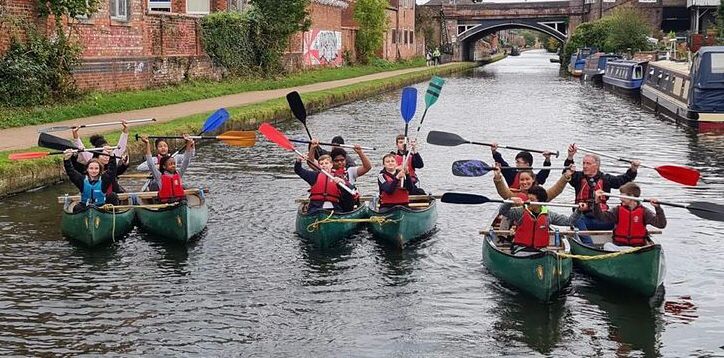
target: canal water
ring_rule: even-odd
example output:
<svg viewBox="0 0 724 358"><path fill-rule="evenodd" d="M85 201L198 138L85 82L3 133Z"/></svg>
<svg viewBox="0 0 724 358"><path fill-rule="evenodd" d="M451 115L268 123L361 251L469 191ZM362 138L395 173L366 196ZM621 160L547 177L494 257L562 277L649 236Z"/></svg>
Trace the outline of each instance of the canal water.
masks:
<svg viewBox="0 0 724 358"><path fill-rule="evenodd" d="M563 295L552 304L540 304L502 285L482 266L480 230L496 209L495 205L466 206L440 205L437 229L431 237L402 251L394 251L374 241L364 230L336 249L319 251L309 247L294 234L295 198L303 196L308 186L292 172L292 155L261 139L254 148L234 148L220 144L200 147L185 182L211 187L209 228L198 241L185 247L164 244L135 231L107 249L90 251L66 241L60 236L58 195L74 191L70 185L56 186L0 200L0 355L74 355L79 354L247 356L487 356L491 355L608 356L724 356L724 223L701 220L682 209L666 208L670 226L658 238L664 247L668 269L662 303L654 305L595 282L577 272ZM699 134L654 117L628 100L560 76L552 55L533 51L447 79L439 101L429 112L419 140L423 142L428 130L452 131L473 140L562 151L554 165L562 163L568 143L575 142L603 151L642 159L652 165L669 162L701 168L707 183L691 189L663 180L653 170L641 169L638 179L646 196L674 202L703 201L723 202L724 190L724 142L719 134ZM378 172L384 151L393 147L394 136L403 129L397 91L309 116L310 131L325 141L340 133L347 141L382 148L370 154ZM492 160L487 146L440 147L422 143L421 150L426 167L419 171L423 187L431 192L464 191L496 196L491 177L462 178L451 176L451 162L461 159ZM290 136L303 138L306 134L298 123L278 124ZM364 193L376 191L375 176L371 173L359 181ZM603 159L603 171L622 174L626 165ZM501 151L512 163L515 152ZM567 188L563 199L572 199L573 191ZM415 86L423 94L427 83Z"/></svg>

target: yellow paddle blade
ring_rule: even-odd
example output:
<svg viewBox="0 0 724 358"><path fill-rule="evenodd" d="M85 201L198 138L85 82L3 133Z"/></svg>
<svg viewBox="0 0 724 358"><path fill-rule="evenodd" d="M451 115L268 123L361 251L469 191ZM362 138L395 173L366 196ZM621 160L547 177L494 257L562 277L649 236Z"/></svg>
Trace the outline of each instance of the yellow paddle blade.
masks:
<svg viewBox="0 0 724 358"><path fill-rule="evenodd" d="M228 145L239 147L250 147L254 146L256 142L256 138L247 139L243 138L241 139L236 138L226 139L222 139L220 138L222 142Z"/></svg>
<svg viewBox="0 0 724 358"><path fill-rule="evenodd" d="M238 139L251 139L256 140L256 132L254 131L229 131L225 132L220 134L221 135L216 136L216 138L221 140L226 139L232 139L232 137Z"/></svg>

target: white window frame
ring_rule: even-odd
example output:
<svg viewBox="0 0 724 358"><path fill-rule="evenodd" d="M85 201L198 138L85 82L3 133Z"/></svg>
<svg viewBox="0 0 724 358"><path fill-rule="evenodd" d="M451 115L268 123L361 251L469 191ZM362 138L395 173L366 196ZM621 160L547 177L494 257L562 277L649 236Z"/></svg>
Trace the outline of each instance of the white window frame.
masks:
<svg viewBox="0 0 724 358"><path fill-rule="evenodd" d="M208 15L211 11L211 0L186 0L186 12L187 14L196 15ZM189 8L189 3L193 1L206 1L208 4L208 8L209 10L205 12L194 11L190 11Z"/></svg>
<svg viewBox="0 0 724 358"><path fill-rule="evenodd" d="M109 12L111 20L120 21L129 21L129 0L109 0ZM121 8L124 12L123 16L118 15ZM114 16L114 9L116 14Z"/></svg>
<svg viewBox="0 0 724 358"><path fill-rule="evenodd" d="M171 0L155 1L148 0L148 7L149 11L170 12L171 12L172 7Z"/></svg>

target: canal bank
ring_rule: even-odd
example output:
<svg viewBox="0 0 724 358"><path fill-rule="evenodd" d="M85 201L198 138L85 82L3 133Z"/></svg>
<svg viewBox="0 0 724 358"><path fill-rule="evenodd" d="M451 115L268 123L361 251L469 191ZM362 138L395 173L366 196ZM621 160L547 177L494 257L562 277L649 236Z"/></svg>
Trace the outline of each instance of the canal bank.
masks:
<svg viewBox="0 0 724 358"><path fill-rule="evenodd" d="M425 80L434 75L445 75L468 70L477 67L480 63L455 63L437 67L432 67L387 78L365 81L317 91L302 93L308 111L312 113L396 89ZM60 156L52 156L37 160L23 161L9 161L7 152L0 152L0 197L63 181L65 177ZM248 130L255 129L259 123L276 120L286 120L292 118L283 94L296 88L281 89L274 99L241 106L227 107L231 117L220 132L227 130ZM152 133L156 135L177 135L181 133L197 133L210 112L198 114L180 117L163 123L131 127L132 133ZM128 147L132 162L142 161L142 149L140 143L130 140ZM35 129L8 134L4 137L28 138L36 136ZM111 144L118 141L119 131L104 135ZM121 113L119 118L138 118L133 115ZM215 108L228 106L228 102L221 102ZM489 62L494 62L505 57L499 55ZM29 148L23 151L47 150L36 148ZM159 106L159 115L163 114L164 108ZM81 134L86 138L90 135L87 132ZM191 110L193 105L189 104Z"/></svg>

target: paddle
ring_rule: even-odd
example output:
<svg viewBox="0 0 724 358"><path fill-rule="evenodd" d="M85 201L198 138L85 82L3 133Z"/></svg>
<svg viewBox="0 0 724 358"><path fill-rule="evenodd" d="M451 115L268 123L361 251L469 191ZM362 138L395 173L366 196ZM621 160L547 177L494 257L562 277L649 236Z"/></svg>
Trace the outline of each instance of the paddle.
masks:
<svg viewBox="0 0 724 358"><path fill-rule="evenodd" d="M433 76L428 86L425 96L425 104L426 106L417 129L415 138L417 139L428 110L438 99L443 86L445 82L441 77Z"/></svg>
<svg viewBox="0 0 724 358"><path fill-rule="evenodd" d="M51 149L60 150L62 151L68 149L78 149L74 143L69 140L61 138L45 133L40 133L38 140L38 146L41 147Z"/></svg>
<svg viewBox="0 0 724 358"><path fill-rule="evenodd" d="M45 128L38 129L38 132L42 133L46 132L50 132L70 130L78 128L87 128L104 126L117 125L123 123L119 121L115 121L113 122L97 123L80 125L78 126L57 126ZM157 120L154 118L148 118L146 119L130 120L126 121L127 124L149 122Z"/></svg>
<svg viewBox="0 0 724 358"><path fill-rule="evenodd" d="M354 148L354 145L342 144L328 143L324 143L320 142L319 145L334 146L348 148ZM289 141L297 143L306 143L308 144L312 142L308 140L289 139ZM361 149L366 150L376 150L376 148L374 147L361 147Z"/></svg>
<svg viewBox="0 0 724 358"><path fill-rule="evenodd" d="M659 201L657 201L658 204L688 209L693 215L709 220L718 221L724 221L724 205L700 201L691 202L690 204L682 204ZM646 199L635 197L607 193L603 192L602 195L610 197L633 200L640 202L651 202L651 199Z"/></svg>
<svg viewBox="0 0 724 358"><path fill-rule="evenodd" d="M469 177L477 177L486 175L490 171L495 170L495 168L482 161L476 160L459 160L452 163L452 172L454 176ZM569 169L566 167L558 167L545 166L541 167L500 167L500 169L509 170L558 170Z"/></svg>
<svg viewBox="0 0 724 358"><path fill-rule="evenodd" d="M448 192L443 194L440 200L445 203L460 204L474 204L497 203L515 203L511 200L491 199L482 195L463 193ZM549 202L534 202L528 201L523 203L529 205L542 205L556 207L578 208L578 205L574 204L557 203Z"/></svg>
<svg viewBox="0 0 724 358"><path fill-rule="evenodd" d="M64 151L57 151L55 152L34 152L12 153L7 157L11 160L27 160L48 157L46 156L64 154ZM82 150L76 149L73 150L74 153L85 151L102 151L105 149L102 147L98 148L90 148ZM115 149L118 147L114 147L111 149ZM110 156L115 158L115 156Z"/></svg>
<svg viewBox="0 0 724 358"><path fill-rule="evenodd" d="M207 132L215 130L222 126L229 118L230 116L228 112L225 108L220 108L209 116L205 121L200 131L197 135L201 136L202 135ZM183 146L170 155L174 158L186 148ZM141 191L145 191L151 183L151 180L149 180L142 186ZM139 170L143 170L142 167L145 164L143 163L136 168ZM148 170L149 168L144 169Z"/></svg>
<svg viewBox="0 0 724 358"><path fill-rule="evenodd" d="M253 131L228 131L216 136L188 136L192 139L211 140L219 140L229 145L241 147L252 147L256 142L256 133ZM155 139L159 138L168 139L185 139L181 136L148 136L149 139ZM140 137L139 134L134 135L137 141Z"/></svg>
<svg viewBox="0 0 724 358"><path fill-rule="evenodd" d="M662 177L669 180L683 185L692 186L696 186L700 177L699 171L693 168L683 166L671 165L664 165L653 167L642 164L640 166L647 168L656 170ZM576 148L586 152L628 163L630 163L634 160L627 159L613 155L596 151L581 147Z"/></svg>
<svg viewBox="0 0 724 358"><path fill-rule="evenodd" d="M298 92L296 91L292 91L286 95L287 102L294 116L303 124L304 128L307 133L310 140L312 140L312 137L307 125L306 121L307 117L307 112L304 104ZM319 157L322 153L319 147L315 150L316 154L316 157ZM316 167L313 163L309 163L313 166Z"/></svg>
<svg viewBox="0 0 724 358"><path fill-rule="evenodd" d="M410 87L404 87L401 98L401 105L400 110L402 118L405 123L405 129L404 134L405 138L404 151L403 149L404 154L403 158L402 165L407 165L408 157L407 147L408 139L408 133L409 123L412 119L416 111L417 101L417 89ZM400 181L400 187L403 187L405 181Z"/></svg>
<svg viewBox="0 0 724 358"><path fill-rule="evenodd" d="M268 123L262 123L259 128L259 132L260 132L270 141L287 150L295 152L298 155L303 159L308 161L305 155L298 151L284 134L279 131L270 124ZM345 185L344 184L336 183L341 187L350 194L355 195L357 191L354 191ZM325 171L320 168L320 171L327 176L332 179L336 178L326 171Z"/></svg>
<svg viewBox="0 0 724 358"><path fill-rule="evenodd" d="M461 137L457 134L439 131L432 131L428 133L427 142L431 144L443 146L457 146L463 144L470 144L493 147L493 144L489 143L469 141ZM507 149L525 151L539 153L543 153L547 151L502 145L498 144L497 147ZM559 151L548 151L549 152L559 158Z"/></svg>

